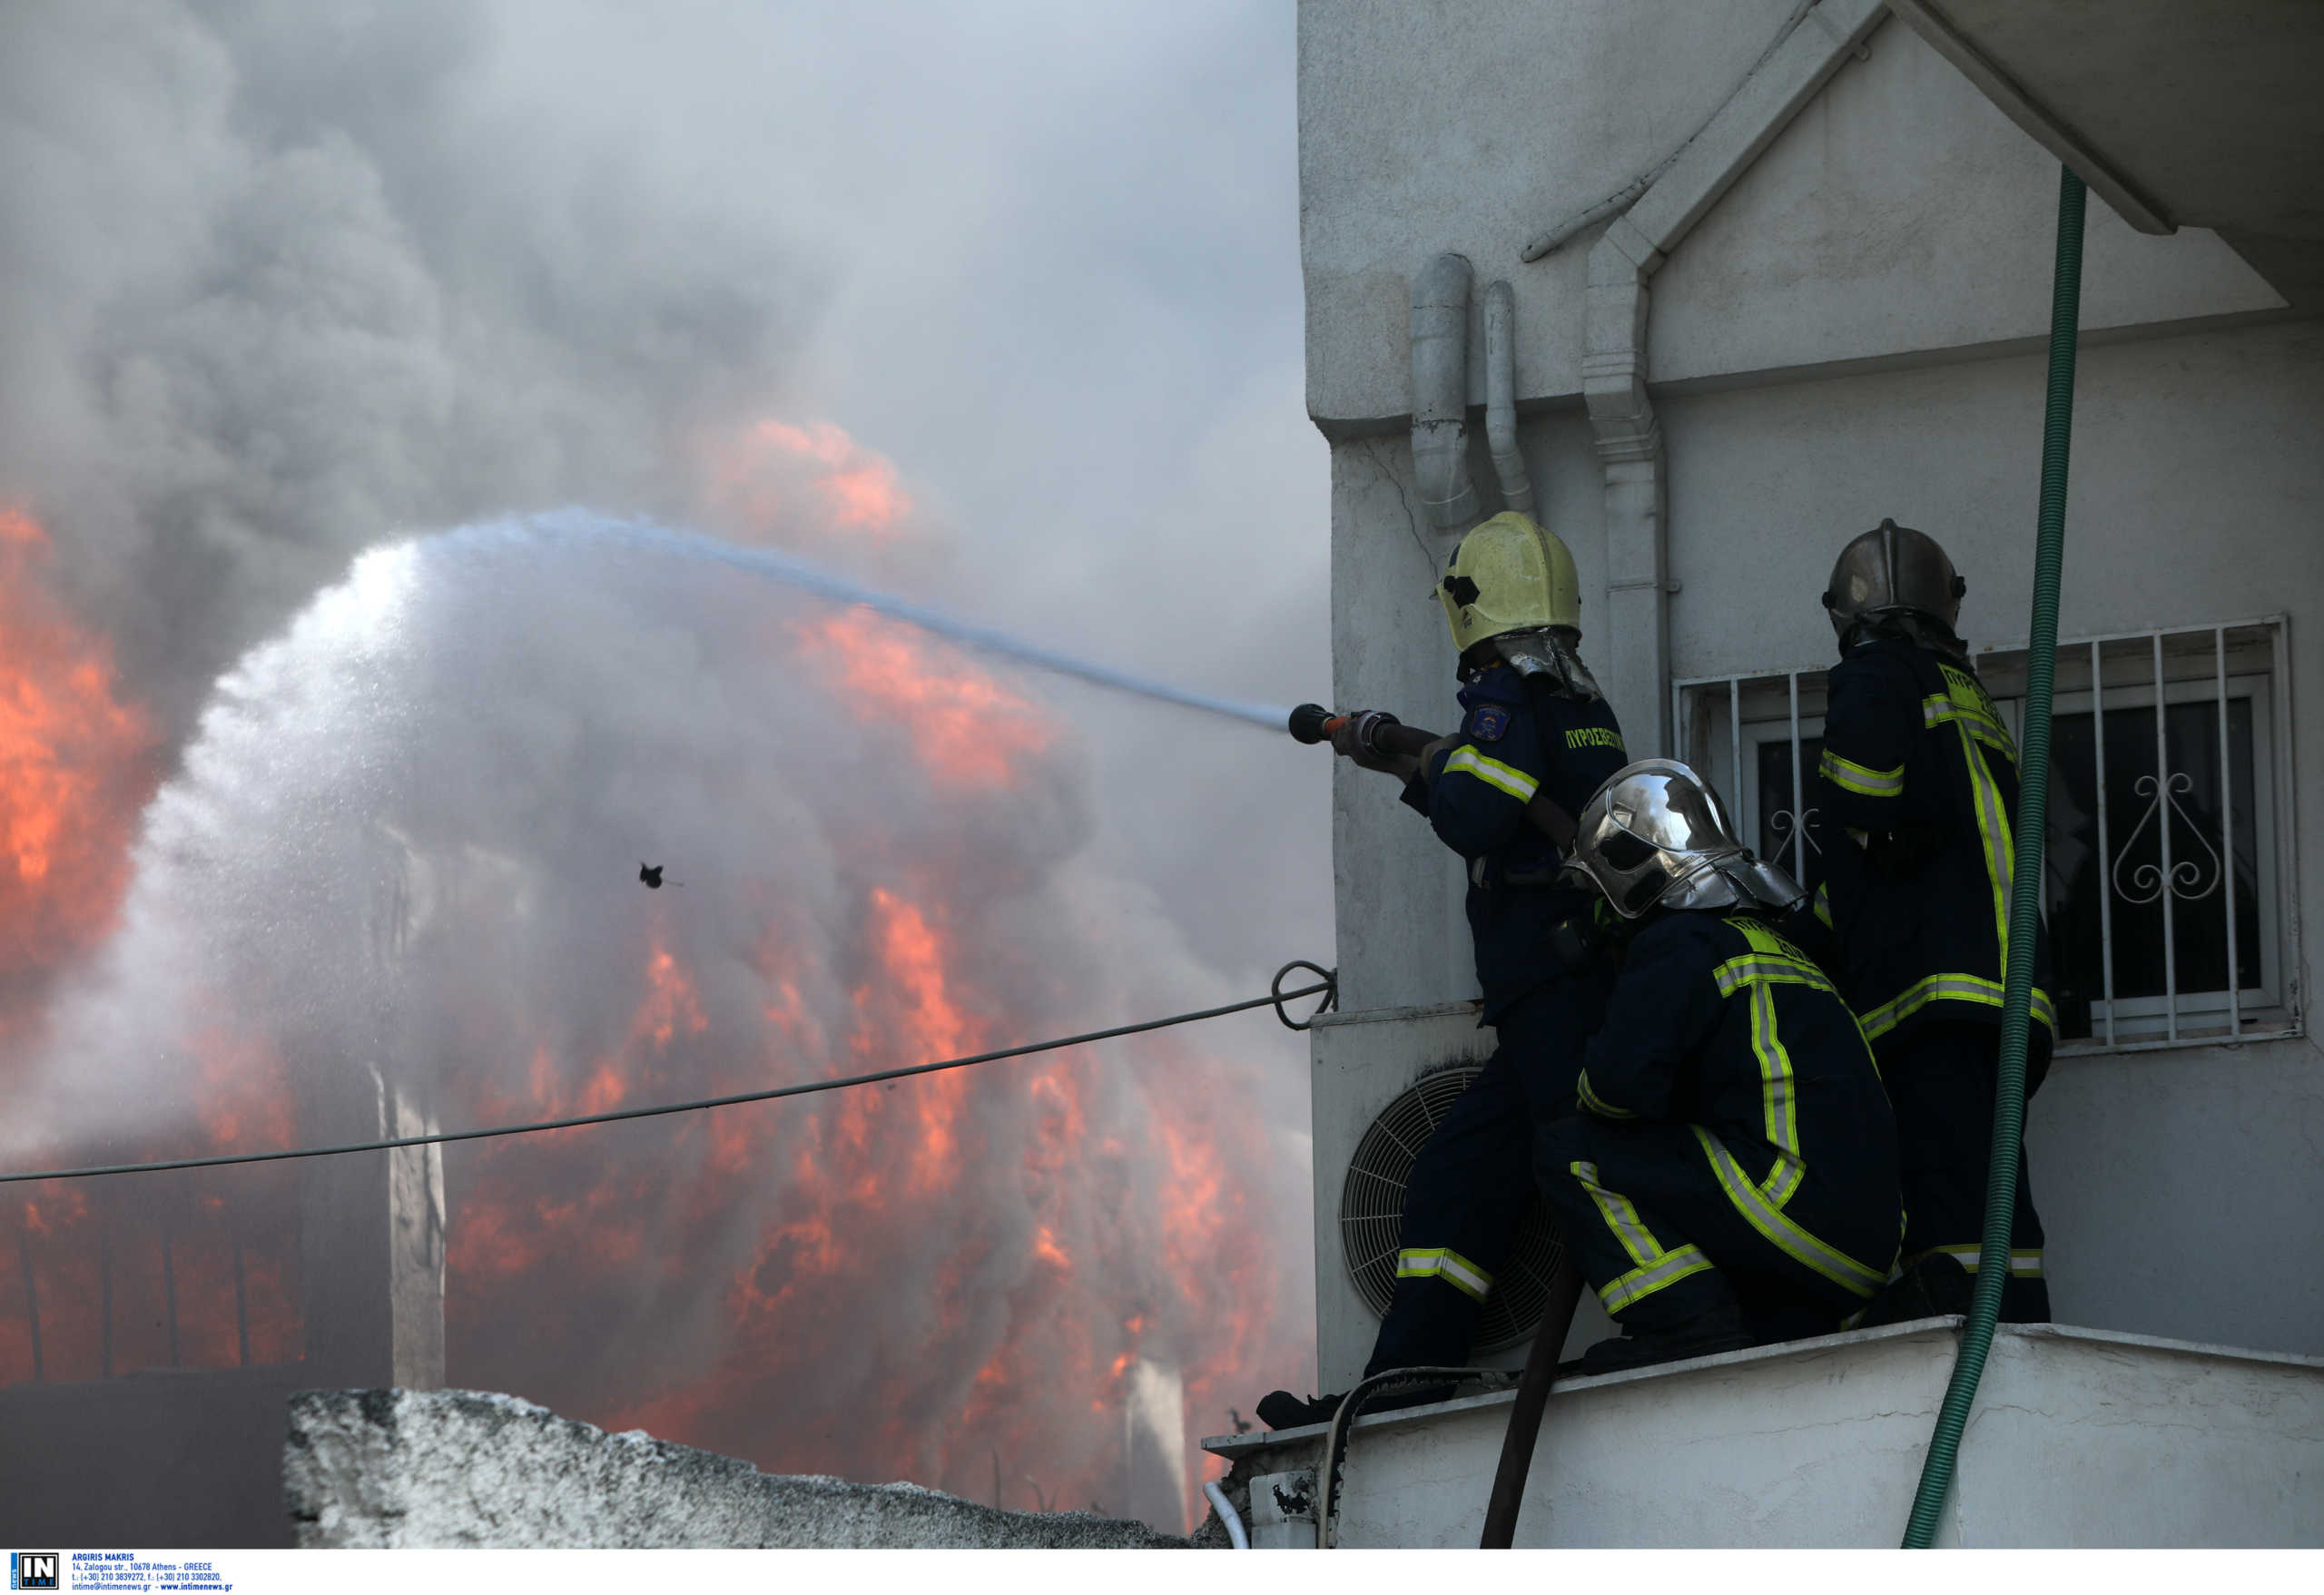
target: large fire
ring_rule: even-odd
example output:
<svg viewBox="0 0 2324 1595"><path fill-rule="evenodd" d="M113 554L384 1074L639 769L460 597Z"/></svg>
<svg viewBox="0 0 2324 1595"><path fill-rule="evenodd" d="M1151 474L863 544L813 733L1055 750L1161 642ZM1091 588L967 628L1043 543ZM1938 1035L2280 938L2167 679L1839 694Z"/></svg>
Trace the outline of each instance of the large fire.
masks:
<svg viewBox="0 0 2324 1595"><path fill-rule="evenodd" d="M15 1187L0 1206L0 1379L90 1379L147 1365L224 1366L298 1356L295 1183L276 1171L242 1177L171 1177L166 1187L62 1182ZM120 690L105 640L79 623L49 589L49 535L25 513L0 509L0 1078L10 1073L53 980L97 947L116 921L129 878L129 844L155 774L155 735L146 714ZM189 1039L204 1080L196 1125L170 1143L113 1147L118 1156L176 1154L203 1146L287 1146L292 1134L289 1095L263 1042L221 1026Z"/></svg>
<svg viewBox="0 0 2324 1595"><path fill-rule="evenodd" d="M0 976L12 983L53 970L93 947L110 926L127 881L127 846L136 812L152 783L153 733L143 713L118 694L105 642L80 626L50 595L44 578L50 546L44 529L24 513L0 509Z"/></svg>
<svg viewBox="0 0 2324 1595"><path fill-rule="evenodd" d="M1218 1141L1238 1127L1203 1097L1212 1068L1177 1041L1143 1049L1147 1093L1122 1078L1140 1057L1057 1055L781 1105L743 1108L649 1130L571 1133L478 1149L451 1217L451 1347L455 1368L565 1363L543 1348L605 1320L609 1297L655 1288L672 1304L709 1289L719 1296L717 1336L681 1356L644 1343L605 1349L572 1389L524 1388L565 1411L747 1457L773 1471L909 1478L1029 1507L1046 1502L1124 1510L1119 1412L1132 1368L1148 1354L1181 1362L1190 1424L1212 1431L1282 1339L1261 1241ZM764 942L757 959L763 1025L743 1047L706 1027L679 940L651 942L620 1046L588 1060L536 1059L528 1111L544 1115L931 1061L1030 1039L1009 1019L1009 960L968 950L976 909L940 860L922 856L884 879L876 855L859 884L846 1028L827 1028L802 998L792 950ZM1006 801L1039 777L1059 729L1033 705L956 651L878 617L852 612L795 625L790 640L852 719L884 731L868 761L958 801ZM920 1328L908 1360L859 1343L851 1311L866 1302ZM676 1223L684 1244L655 1257L639 1255L642 1215ZM1106 1301L1094 1288L1143 1276L1155 1300ZM1000 1223L983 1211L996 1184L1011 1191ZM1092 1127L1091 1093L1109 1098L1104 1131Z"/></svg>
<svg viewBox="0 0 2324 1595"><path fill-rule="evenodd" d="M1214 1037L1189 1030L818 1097L448 1148L448 1374L452 1384L513 1391L576 1416L744 1456L772 1471L914 1481L1019 1507L1131 1507L1122 1411L1139 1391L1175 1389L1187 1433L1223 1428L1227 1406L1287 1376L1301 1332L1277 1292L1272 1244L1247 1177L1269 1154ZM795 757L833 848L828 876L717 879L674 868L672 886L588 934L618 949L616 979L593 980L583 1012L448 1015L447 1033L505 1057L446 1070L429 1108L448 1127L609 1109L934 1061L1167 1007L1135 979L1088 981L1108 962L1106 904L1083 927L1049 922L1072 907L1042 895L1043 845L1069 855L1081 835L1053 788L1068 782L1073 739L1040 705L957 649L892 621L856 611L807 615L761 637L767 678L804 682L838 731ZM42 1377L83 1379L148 1365L223 1366L299 1356L298 1165L268 1165L172 1185L167 1223L133 1203L151 1177L43 1189L18 1205L20 1267L0 1255L0 1382L33 1376L32 1316L42 1320ZM0 970L42 967L62 929L87 950L120 901L131 811L82 801L117 779L88 750L143 757L143 721L110 690L101 653L62 626L26 579L38 532L0 522L0 618L33 612L42 626L11 626L0 661L0 821L15 876L0 867ZM237 994L215 992L189 1049L201 1105L186 1134L225 1148L286 1144L295 1132L282 1039L215 1023ZM815 464L823 525L884 537L909 507L890 468L832 428L764 422L742 433L763 452ZM439 921L502 935L515 921ZM746 495L748 471L717 484Z"/></svg>

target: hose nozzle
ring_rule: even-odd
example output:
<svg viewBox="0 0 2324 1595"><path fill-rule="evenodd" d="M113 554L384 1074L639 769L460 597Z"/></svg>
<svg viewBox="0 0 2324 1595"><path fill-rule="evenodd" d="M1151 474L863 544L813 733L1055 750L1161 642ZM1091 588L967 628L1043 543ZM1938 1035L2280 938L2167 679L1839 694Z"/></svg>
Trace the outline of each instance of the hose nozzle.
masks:
<svg viewBox="0 0 2324 1595"><path fill-rule="evenodd" d="M1319 704L1306 703L1293 708L1288 718L1288 730L1294 738L1304 744L1313 744L1324 741L1330 734L1331 712Z"/></svg>
<svg viewBox="0 0 2324 1595"><path fill-rule="evenodd" d="M1382 710L1364 710L1338 715L1315 704L1304 704L1292 711L1287 723L1292 735L1305 744L1328 741L1343 725L1354 724L1356 743L1368 753L1377 756L1419 754L1435 738L1433 733L1403 724L1393 714Z"/></svg>

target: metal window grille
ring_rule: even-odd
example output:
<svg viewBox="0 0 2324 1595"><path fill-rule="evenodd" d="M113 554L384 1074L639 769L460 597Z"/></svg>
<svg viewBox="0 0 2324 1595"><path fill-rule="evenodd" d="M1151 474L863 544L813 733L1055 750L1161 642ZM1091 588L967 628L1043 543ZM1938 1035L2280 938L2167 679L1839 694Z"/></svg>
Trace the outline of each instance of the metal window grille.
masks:
<svg viewBox="0 0 2324 1595"><path fill-rule="evenodd" d="M155 1368L226 1369L296 1363L304 1354L295 1176L242 1177L233 1183L196 1174L139 1177L148 1184L89 1190L59 1183L34 1186L32 1199L12 1206L0 1226L0 1383L91 1382Z"/></svg>
<svg viewBox="0 0 2324 1595"><path fill-rule="evenodd" d="M2299 1033L2301 1025L2286 618L2125 632L2059 645L2044 900L2063 1041L2073 1049L2124 1050L2260 1039ZM1811 834L1826 699L1826 666L1682 679L1672 686L1676 747L1727 796L1747 840L1813 888L1823 873ZM2014 734L2020 724L2026 665L2023 648L1982 653L1977 670Z"/></svg>

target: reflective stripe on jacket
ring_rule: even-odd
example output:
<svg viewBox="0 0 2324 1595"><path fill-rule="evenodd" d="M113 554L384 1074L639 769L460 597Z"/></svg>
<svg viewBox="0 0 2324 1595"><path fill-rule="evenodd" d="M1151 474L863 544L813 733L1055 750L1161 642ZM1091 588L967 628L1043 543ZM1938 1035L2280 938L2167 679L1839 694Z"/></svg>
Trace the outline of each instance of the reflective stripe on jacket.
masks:
<svg viewBox="0 0 2324 1595"><path fill-rule="evenodd" d="M1457 736L1407 783L1403 801L1428 818L1438 837L1471 864L1467 906L1486 1023L1562 970L1549 950L1549 935L1568 914L1589 906L1590 894L1547 885L1562 861L1556 846L1526 816L1527 804L1540 793L1576 815L1602 782L1628 761L1617 720L1603 699L1584 701L1530 689L1514 670L1498 665L1465 683L1459 695L1464 713Z"/></svg>
<svg viewBox="0 0 2324 1595"><path fill-rule="evenodd" d="M1861 1298L1886 1278L1902 1218L1895 1122L1866 1035L1824 970L1792 942L1754 916L1660 911L1650 916L1631 943L1601 1028L1586 1047L1579 1090L1584 1110L1612 1120L1689 1123L1720 1187L1744 1221L1792 1258ZM1874 1237L1875 1247L1834 1245L1831 1235Z"/></svg>
<svg viewBox="0 0 2324 1595"><path fill-rule="evenodd" d="M1902 639L1887 636L1858 645L1830 673L1822 757L1818 761L1813 824L1827 878L1817 907L1835 934L1842 987L1875 1046L1884 1046L1926 1017L1998 1023L2006 954L2018 777L2014 741L1974 672ZM2037 931L2034 1013L2045 1043L2057 1026L2048 986L2047 930Z"/></svg>

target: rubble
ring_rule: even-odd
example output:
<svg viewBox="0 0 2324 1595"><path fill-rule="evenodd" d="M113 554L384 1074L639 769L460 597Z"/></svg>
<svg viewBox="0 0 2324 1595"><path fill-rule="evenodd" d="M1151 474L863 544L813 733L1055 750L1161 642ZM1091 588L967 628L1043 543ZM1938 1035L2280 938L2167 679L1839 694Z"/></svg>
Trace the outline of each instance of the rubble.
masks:
<svg viewBox="0 0 2324 1595"><path fill-rule="evenodd" d="M867 1486L822 1476L767 1476L743 1461L655 1439L639 1430L612 1434L515 1397L475 1391L303 1391L290 1397L283 1467L285 1502L301 1548L947 1548L1120 1549L1186 1548L1191 1542L1136 1521L1079 1512L1030 1513L997 1510L905 1482Z"/></svg>

